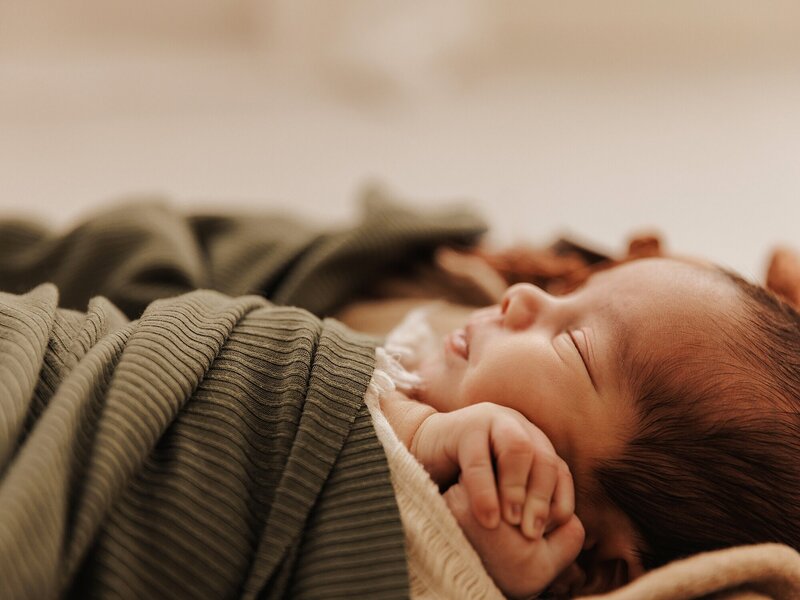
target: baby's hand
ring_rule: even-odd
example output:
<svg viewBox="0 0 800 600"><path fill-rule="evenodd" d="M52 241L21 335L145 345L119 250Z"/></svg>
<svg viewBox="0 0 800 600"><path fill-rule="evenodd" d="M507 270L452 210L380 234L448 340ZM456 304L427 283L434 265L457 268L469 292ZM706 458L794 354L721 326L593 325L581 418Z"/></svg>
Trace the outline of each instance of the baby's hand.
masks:
<svg viewBox="0 0 800 600"><path fill-rule="evenodd" d="M426 468L440 487L445 488L459 478L466 491L473 514L483 526L492 529L498 526L501 516L510 525L517 525L528 539L540 539L545 531L568 522L574 512L574 490L571 475L566 464L556 453L549 438L519 412L509 408L489 403L480 403L451 412L433 414L424 421L415 434L410 446L411 451Z"/></svg>
<svg viewBox="0 0 800 600"><path fill-rule="evenodd" d="M502 522L495 529L486 529L476 519L470 507L470 499L463 485L455 484L445 493L444 498L467 538L480 557L488 573L504 594L510 598L530 598L538 594L551 584L556 577L574 562L583 547L585 533L581 523L574 514L563 524L546 533L542 538L535 540L526 539L517 528Z"/></svg>

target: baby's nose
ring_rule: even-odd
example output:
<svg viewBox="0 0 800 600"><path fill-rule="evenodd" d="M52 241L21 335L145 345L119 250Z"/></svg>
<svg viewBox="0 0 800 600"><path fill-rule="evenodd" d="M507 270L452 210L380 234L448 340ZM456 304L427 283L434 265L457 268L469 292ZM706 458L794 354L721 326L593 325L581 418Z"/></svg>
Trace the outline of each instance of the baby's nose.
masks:
<svg viewBox="0 0 800 600"><path fill-rule="evenodd" d="M504 295L501 305L501 309L504 316L504 324L510 328L517 329L528 327L537 320L545 307L553 298L540 288L531 284L523 283L511 286Z"/></svg>

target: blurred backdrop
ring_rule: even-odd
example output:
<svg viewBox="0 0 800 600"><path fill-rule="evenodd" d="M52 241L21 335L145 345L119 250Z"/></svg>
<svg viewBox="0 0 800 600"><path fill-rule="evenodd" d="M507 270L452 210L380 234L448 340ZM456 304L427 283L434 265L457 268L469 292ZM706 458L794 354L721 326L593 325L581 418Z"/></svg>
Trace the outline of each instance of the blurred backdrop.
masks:
<svg viewBox="0 0 800 600"><path fill-rule="evenodd" d="M654 229L663 233L671 250L703 255L760 279L769 248L780 242L800 246L800 5L793 0L724 0L528 2L507 0L422 1L346 0L0 0L0 213L36 216L63 225L96 206L134 195L164 195L180 206L256 207L299 212L325 222L348 221L356 215L359 188L374 180L423 206L465 198L489 218L496 243L545 242L565 231L613 252L622 248L629 234Z"/></svg>

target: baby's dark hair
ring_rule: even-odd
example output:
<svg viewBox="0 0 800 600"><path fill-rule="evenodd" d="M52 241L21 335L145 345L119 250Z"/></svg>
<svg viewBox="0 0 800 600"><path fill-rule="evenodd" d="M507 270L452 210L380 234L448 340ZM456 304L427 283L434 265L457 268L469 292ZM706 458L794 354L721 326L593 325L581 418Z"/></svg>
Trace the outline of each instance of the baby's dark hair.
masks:
<svg viewBox="0 0 800 600"><path fill-rule="evenodd" d="M644 567L650 569L691 554L747 543L780 542L800 549L800 314L773 294L723 270L719 276L736 285L744 305L740 315L732 315L729 323L716 323L722 348L715 360L701 350L707 341L697 340L697 351L658 364L642 360L633 387L638 404L638 426L622 457L598 462L593 475L603 497L629 517L639 535L639 550Z"/></svg>

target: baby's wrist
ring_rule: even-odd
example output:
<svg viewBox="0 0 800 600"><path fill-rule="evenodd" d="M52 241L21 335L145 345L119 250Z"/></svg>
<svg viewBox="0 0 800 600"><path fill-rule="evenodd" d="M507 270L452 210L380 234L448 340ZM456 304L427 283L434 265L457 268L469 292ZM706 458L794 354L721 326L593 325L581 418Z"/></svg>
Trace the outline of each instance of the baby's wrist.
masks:
<svg viewBox="0 0 800 600"><path fill-rule="evenodd" d="M440 413L436 412L429 415L419 426L409 449L412 454L424 467L434 482L444 490L455 481L458 474L458 465L448 451L447 445L453 441L449 438L453 433L453 413Z"/></svg>
<svg viewBox="0 0 800 600"><path fill-rule="evenodd" d="M382 397L380 401L381 409L398 438L409 451L414 455L413 443L422 425L431 415L436 414L436 410L429 406L412 399L399 392L392 392Z"/></svg>

